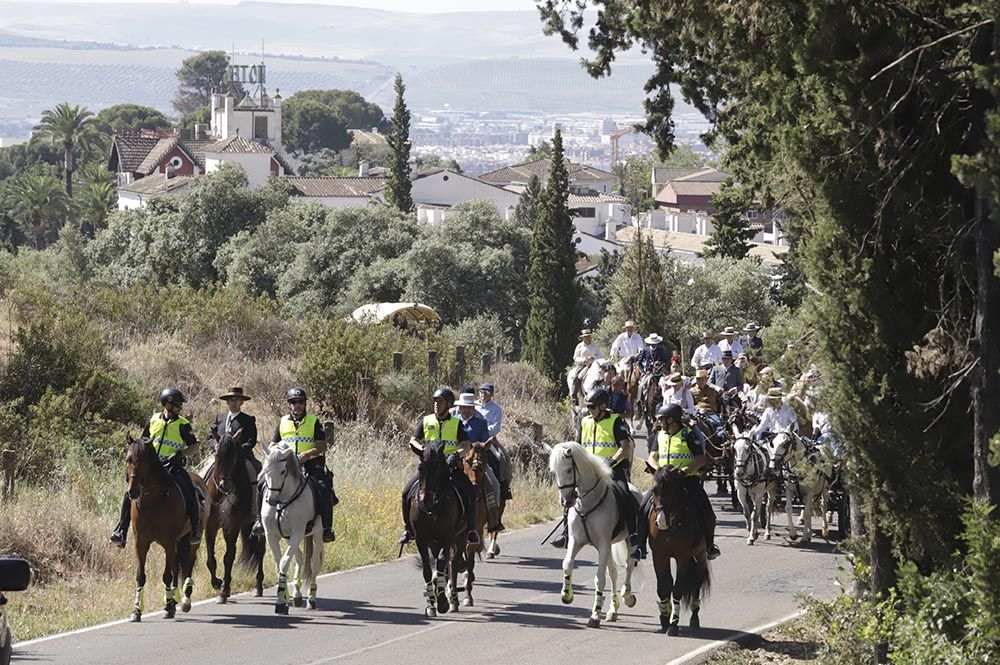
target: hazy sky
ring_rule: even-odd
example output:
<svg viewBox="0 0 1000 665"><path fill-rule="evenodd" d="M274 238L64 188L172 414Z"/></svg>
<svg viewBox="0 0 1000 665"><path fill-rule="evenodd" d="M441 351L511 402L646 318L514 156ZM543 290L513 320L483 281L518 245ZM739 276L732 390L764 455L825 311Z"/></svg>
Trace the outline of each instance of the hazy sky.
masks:
<svg viewBox="0 0 1000 665"><path fill-rule="evenodd" d="M323 4L371 8L394 11L417 12L479 11L486 10L523 10L534 11L536 7L535 0L263 0L269 2ZM242 0L48 0L63 3L84 4L96 2L108 3L137 2L178 3L183 1L192 4L236 4ZM5 0L0 0L1 6Z"/></svg>

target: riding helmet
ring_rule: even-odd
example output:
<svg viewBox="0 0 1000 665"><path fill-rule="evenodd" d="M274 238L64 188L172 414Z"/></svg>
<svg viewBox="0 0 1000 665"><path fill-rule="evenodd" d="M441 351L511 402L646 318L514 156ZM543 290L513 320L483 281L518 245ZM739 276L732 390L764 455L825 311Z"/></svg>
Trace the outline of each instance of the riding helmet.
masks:
<svg viewBox="0 0 1000 665"><path fill-rule="evenodd" d="M437 390L433 395L433 400L443 399L449 402L454 403L455 399L455 394L451 389L447 388L443 388Z"/></svg>
<svg viewBox="0 0 1000 665"><path fill-rule="evenodd" d="M301 388L297 387L293 387L287 391L286 396L286 400L289 401L300 399L305 400L307 399L307 395L305 391Z"/></svg>
<svg viewBox="0 0 1000 665"><path fill-rule="evenodd" d="M166 388L161 391L159 399L161 405L165 405L169 402L179 405L183 405L186 401L181 391L175 388Z"/></svg>
<svg viewBox="0 0 1000 665"><path fill-rule="evenodd" d="M607 390L603 388L596 388L587 395L586 402L586 406L593 406L599 404L607 405L610 401L610 396Z"/></svg>
<svg viewBox="0 0 1000 665"><path fill-rule="evenodd" d="M657 409L656 414L657 418L672 418L676 422L681 422L683 414L681 407L675 403L661 406Z"/></svg>

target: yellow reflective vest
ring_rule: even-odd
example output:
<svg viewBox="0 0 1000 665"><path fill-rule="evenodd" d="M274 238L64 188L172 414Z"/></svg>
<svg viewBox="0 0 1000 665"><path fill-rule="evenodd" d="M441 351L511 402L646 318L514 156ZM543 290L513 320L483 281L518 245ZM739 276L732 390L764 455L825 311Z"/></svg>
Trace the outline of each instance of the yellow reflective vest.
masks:
<svg viewBox="0 0 1000 665"><path fill-rule="evenodd" d="M183 450L187 445L181 436L180 431L181 426L190 423L184 417L178 417L168 422L165 419L162 412L154 413L148 422L149 435L153 446L158 456L168 458Z"/></svg>
<svg viewBox="0 0 1000 665"><path fill-rule="evenodd" d="M591 452L599 457L606 458L612 458L621 447L615 439L614 429L619 417L617 413L598 421L588 414L581 422L581 444Z"/></svg>
<svg viewBox="0 0 1000 665"><path fill-rule="evenodd" d="M279 424L279 431L281 442L293 447L297 455L315 448L315 435L317 419L314 415L306 413L301 421L297 423L288 415L282 417Z"/></svg>
<svg viewBox="0 0 1000 665"><path fill-rule="evenodd" d="M429 414L423 418L423 439L425 442L436 441L444 441L443 451L445 455L449 455L460 450L458 443L458 435L460 423L458 417L452 416L444 421L439 421L435 414Z"/></svg>
<svg viewBox="0 0 1000 665"><path fill-rule="evenodd" d="M688 429L682 428L672 435L668 435L666 431L662 430L658 433L658 463L660 468L668 466L679 468L687 466L692 462L695 456L687 443ZM685 474L691 476L699 476L698 471L694 471Z"/></svg>

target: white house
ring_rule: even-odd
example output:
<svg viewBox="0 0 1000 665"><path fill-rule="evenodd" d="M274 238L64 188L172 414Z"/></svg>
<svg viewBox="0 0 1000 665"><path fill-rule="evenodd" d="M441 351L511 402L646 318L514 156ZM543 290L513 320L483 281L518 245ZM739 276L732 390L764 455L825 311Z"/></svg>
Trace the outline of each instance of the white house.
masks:
<svg viewBox="0 0 1000 665"><path fill-rule="evenodd" d="M613 191L615 178L612 173L587 165L564 161L569 179L569 188L571 193L579 194L602 193L608 194ZM546 183L551 165L551 159L541 159L505 167L483 174L479 179L485 182L501 186L519 185L526 186L532 175L538 177L542 185Z"/></svg>
<svg viewBox="0 0 1000 665"><path fill-rule="evenodd" d="M193 180L195 176L174 174L172 170L163 174L155 174L134 181L119 188L119 197L118 206L120 210L139 208L143 207L149 198L155 196L175 196L185 191Z"/></svg>
<svg viewBox="0 0 1000 665"><path fill-rule="evenodd" d="M493 204L501 218L510 220L519 200L519 194L448 169L433 169L417 175L412 181L411 196L418 210L422 208L428 212L424 214L425 221L435 222L445 218L444 211L462 203L475 200L488 200ZM442 211L438 215L433 210Z"/></svg>
<svg viewBox="0 0 1000 665"><path fill-rule="evenodd" d="M234 163L242 166L247 176L249 187L256 188L262 186L270 175L284 175L283 167L277 158L274 150L261 144L247 139L238 134L212 144L205 148L205 173L211 173L219 168L223 163Z"/></svg>
<svg viewBox="0 0 1000 665"><path fill-rule="evenodd" d="M278 93L272 99L261 85L259 97L255 100L248 92L242 100L238 101L230 94L212 94L211 99L211 135L218 138L229 138L237 135L259 142L265 142L277 150L281 150L281 110L282 98Z"/></svg>

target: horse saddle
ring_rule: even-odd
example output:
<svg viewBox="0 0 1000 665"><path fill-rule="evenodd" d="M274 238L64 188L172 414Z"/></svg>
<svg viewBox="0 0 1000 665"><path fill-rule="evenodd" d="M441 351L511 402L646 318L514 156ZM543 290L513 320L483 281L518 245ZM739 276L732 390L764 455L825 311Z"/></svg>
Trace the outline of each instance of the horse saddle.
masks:
<svg viewBox="0 0 1000 665"><path fill-rule="evenodd" d="M618 482L614 482L611 486L611 490L618 509L619 516L612 534L612 539L616 538L627 527L623 516L628 511L635 511L634 498L626 484Z"/></svg>

